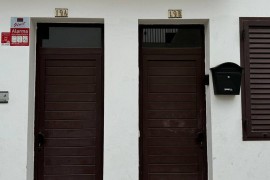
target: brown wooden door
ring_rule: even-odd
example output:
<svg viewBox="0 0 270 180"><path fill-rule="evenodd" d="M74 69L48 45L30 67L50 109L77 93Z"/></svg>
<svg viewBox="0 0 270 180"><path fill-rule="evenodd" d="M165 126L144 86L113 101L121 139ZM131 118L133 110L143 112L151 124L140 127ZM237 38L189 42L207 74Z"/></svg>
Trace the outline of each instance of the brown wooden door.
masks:
<svg viewBox="0 0 270 180"><path fill-rule="evenodd" d="M50 48L38 47L37 66L36 91L35 151L35 180L102 180L103 152L103 48Z"/></svg>
<svg viewBox="0 0 270 180"><path fill-rule="evenodd" d="M141 157L140 164L141 180L206 180L207 165L206 156L205 119L204 61L204 47L158 47L141 47L140 62L140 129L141 133L140 142L140 153ZM156 42L155 46L161 46L162 40L153 40ZM157 37L162 37L162 30L161 33L156 32ZM148 42L152 41L146 38L142 41ZM152 33L152 37L156 36L152 31L148 31ZM166 39L172 41L172 37Z"/></svg>

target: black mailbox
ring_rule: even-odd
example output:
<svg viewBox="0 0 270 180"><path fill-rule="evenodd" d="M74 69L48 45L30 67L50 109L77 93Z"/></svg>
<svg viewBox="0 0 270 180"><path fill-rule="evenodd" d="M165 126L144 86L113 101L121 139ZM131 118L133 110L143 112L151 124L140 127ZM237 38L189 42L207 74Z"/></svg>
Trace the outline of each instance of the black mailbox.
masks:
<svg viewBox="0 0 270 180"><path fill-rule="evenodd" d="M217 95L239 95L240 90L241 78L243 68L238 65L234 63L228 62L221 64L213 68L211 68L212 75L214 88L214 93Z"/></svg>

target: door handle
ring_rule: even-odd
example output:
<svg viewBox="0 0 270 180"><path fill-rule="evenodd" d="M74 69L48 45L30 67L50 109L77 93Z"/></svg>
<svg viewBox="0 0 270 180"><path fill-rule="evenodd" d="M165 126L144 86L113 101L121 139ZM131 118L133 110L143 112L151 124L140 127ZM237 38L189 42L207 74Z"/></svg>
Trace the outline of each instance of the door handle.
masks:
<svg viewBox="0 0 270 180"><path fill-rule="evenodd" d="M42 150L41 149L43 146L45 141L45 137L43 133L41 132L39 132L37 136L37 140L38 150Z"/></svg>

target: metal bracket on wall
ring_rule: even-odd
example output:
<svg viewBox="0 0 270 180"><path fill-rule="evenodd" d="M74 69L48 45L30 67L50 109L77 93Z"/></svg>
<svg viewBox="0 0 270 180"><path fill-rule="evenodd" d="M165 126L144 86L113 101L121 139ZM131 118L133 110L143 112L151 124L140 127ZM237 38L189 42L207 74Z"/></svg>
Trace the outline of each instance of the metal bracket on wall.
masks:
<svg viewBox="0 0 270 180"><path fill-rule="evenodd" d="M209 74L206 74L204 78L204 84L208 86L209 84Z"/></svg>
<svg viewBox="0 0 270 180"><path fill-rule="evenodd" d="M8 103L9 99L9 92L7 91L0 91L0 103Z"/></svg>

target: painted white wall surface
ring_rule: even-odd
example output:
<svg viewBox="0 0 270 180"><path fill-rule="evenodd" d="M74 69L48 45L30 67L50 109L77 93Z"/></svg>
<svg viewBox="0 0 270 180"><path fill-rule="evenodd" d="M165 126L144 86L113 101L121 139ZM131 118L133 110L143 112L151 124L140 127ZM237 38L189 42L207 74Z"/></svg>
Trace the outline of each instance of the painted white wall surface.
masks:
<svg viewBox="0 0 270 180"><path fill-rule="evenodd" d="M264 0L169 0L80 0L76 1L72 0L59 1L51 0L2 0L0 7L0 32L10 31L10 17L32 17L30 47L8 47L0 46L0 91L6 90L10 92L10 100L8 104L0 104L0 180L33 180L33 150L35 61L35 22L43 22L48 18L55 21L92 22L91 18L99 18L104 19L105 31L105 82L104 157L104 180L138 180L139 174L139 168L138 134L139 129L138 120L139 107L138 100L138 29L139 19L158 19L154 22L179 23L187 23L194 19L198 19L200 23L206 23L206 71L219 64L228 61L240 64L239 17L270 17L270 0ZM270 180L269 161L270 141L242 141L241 96L215 96L213 92L212 80L206 89L207 99L207 117L209 180ZM183 20L177 20L171 21L167 19L169 9L183 9ZM60 7L69 8L69 18L54 19L54 9Z"/></svg>

